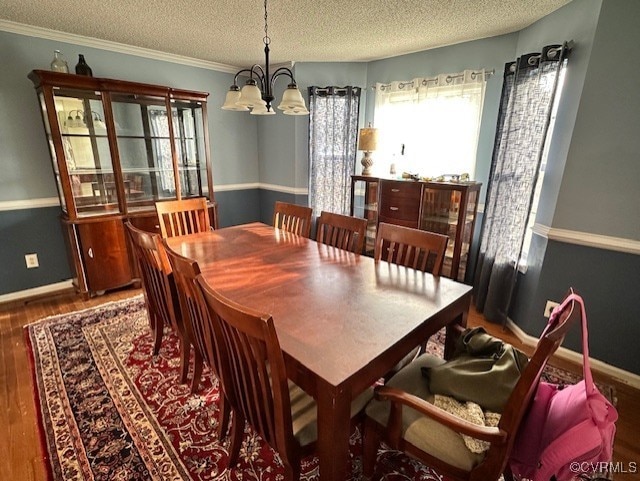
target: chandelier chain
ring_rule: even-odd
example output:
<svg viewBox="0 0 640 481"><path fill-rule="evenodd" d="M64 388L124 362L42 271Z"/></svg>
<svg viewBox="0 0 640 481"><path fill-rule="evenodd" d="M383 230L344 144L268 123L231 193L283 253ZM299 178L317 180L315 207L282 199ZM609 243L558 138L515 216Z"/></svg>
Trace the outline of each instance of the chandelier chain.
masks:
<svg viewBox="0 0 640 481"><path fill-rule="evenodd" d="M268 25L267 4L267 0L265 0L264 3L264 11L265 9L264 17L265 25L264 29L265 35L263 41L265 45L269 45L270 43L270 38L268 34Z"/></svg>

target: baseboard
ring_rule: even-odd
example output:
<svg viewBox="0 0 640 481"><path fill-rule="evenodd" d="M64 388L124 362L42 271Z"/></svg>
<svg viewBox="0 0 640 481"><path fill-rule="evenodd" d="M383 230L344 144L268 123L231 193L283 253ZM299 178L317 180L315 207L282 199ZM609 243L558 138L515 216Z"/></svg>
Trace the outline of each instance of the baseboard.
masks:
<svg viewBox="0 0 640 481"><path fill-rule="evenodd" d="M604 362L594 358L590 358L592 370L610 377L620 382L636 389L640 389L640 375L635 374ZM538 339L526 333L513 321L513 320L507 319L507 326L518 339L526 346L533 347L537 344ZM583 361L582 353L576 352L561 346L556 352L557 357L574 363L578 365L582 365Z"/></svg>
<svg viewBox="0 0 640 481"><path fill-rule="evenodd" d="M58 292L66 289L73 288L73 284L71 278L69 280L28 289L23 290L2 295L0 295L0 304L6 302L14 301Z"/></svg>

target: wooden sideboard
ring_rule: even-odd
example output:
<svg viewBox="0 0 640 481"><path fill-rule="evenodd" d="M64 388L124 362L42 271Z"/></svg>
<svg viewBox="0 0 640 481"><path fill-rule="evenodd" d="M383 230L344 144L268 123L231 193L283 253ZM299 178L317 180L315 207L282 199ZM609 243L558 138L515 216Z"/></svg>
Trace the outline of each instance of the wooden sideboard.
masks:
<svg viewBox="0 0 640 481"><path fill-rule="evenodd" d="M387 179L367 176L353 175L351 185L351 214L368 220L367 237L365 241L366 254L372 254L378 223L383 222L440 233L450 236L443 268L443 274L461 282L465 281L466 269L474 233L481 182L427 182L408 180Z"/></svg>

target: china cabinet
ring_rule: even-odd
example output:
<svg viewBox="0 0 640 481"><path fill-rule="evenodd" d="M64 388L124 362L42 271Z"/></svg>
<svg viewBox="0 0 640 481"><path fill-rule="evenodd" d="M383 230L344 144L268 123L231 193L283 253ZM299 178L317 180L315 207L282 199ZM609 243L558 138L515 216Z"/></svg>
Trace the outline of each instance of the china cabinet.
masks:
<svg viewBox="0 0 640 481"><path fill-rule="evenodd" d="M216 226L217 220L209 155L206 103L208 94L160 86L39 70L35 70L28 74L36 89L62 210L61 219L66 233L69 253L75 276L74 282L79 292L90 295L132 283L137 277L136 266L125 233L124 222L129 221L142 229L160 232L154 203L164 200L205 196L209 201L212 223Z"/></svg>
<svg viewBox="0 0 640 481"><path fill-rule="evenodd" d="M385 179L374 177L353 175L351 186L351 215L367 218L369 222L366 241L367 253L372 252L378 222L385 222L440 233L450 237L441 274L465 282L466 269L474 233L481 182L427 182L408 180Z"/></svg>

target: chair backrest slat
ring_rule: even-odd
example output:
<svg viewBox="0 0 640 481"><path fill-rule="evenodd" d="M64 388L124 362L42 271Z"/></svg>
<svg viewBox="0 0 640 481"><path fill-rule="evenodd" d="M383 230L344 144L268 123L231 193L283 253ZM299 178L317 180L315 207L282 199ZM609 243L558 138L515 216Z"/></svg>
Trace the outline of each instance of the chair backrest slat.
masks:
<svg viewBox="0 0 640 481"><path fill-rule="evenodd" d="M439 275L443 265L448 239L446 235L385 223L379 223L374 252L375 261L383 260L392 263Z"/></svg>
<svg viewBox="0 0 640 481"><path fill-rule="evenodd" d="M363 249L367 224L366 219L342 215L323 211L318 219L317 226L316 241L342 249L360 254Z"/></svg>
<svg viewBox="0 0 640 481"><path fill-rule="evenodd" d="M285 230L300 236L309 237L311 229L311 225L312 209L308 207L277 201L276 201L274 209L273 223L274 227Z"/></svg>
<svg viewBox="0 0 640 481"><path fill-rule="evenodd" d="M178 236L208 231L211 227L206 197L187 199L157 202L156 209L160 224L161 234L163 238Z"/></svg>

